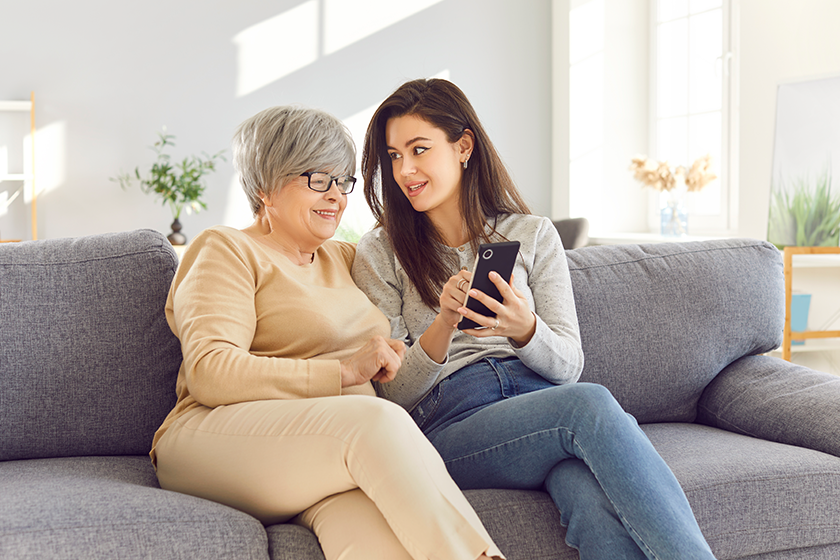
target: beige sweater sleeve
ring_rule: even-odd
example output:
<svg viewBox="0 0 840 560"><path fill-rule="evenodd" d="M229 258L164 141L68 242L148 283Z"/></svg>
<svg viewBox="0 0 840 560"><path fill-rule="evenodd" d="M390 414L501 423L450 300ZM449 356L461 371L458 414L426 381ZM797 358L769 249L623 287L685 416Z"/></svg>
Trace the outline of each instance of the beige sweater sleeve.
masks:
<svg viewBox="0 0 840 560"><path fill-rule="evenodd" d="M199 403L209 407L255 400L317 397L341 394L340 368L338 359L307 359L291 357L280 357L252 352L259 312L254 292L261 283L259 264L247 248L210 229L193 241L180 266L172 285L166 307L166 314L171 328L181 341L183 357L178 393L183 396L185 390ZM278 285L274 289L282 291L284 286Z"/></svg>

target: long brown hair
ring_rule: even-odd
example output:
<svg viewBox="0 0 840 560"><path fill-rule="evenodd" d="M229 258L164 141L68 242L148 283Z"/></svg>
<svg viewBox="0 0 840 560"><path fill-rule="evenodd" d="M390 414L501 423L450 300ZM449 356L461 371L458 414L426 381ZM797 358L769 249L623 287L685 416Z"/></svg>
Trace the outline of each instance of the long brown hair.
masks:
<svg viewBox="0 0 840 560"><path fill-rule="evenodd" d="M486 226L494 233L495 218L501 214L514 213L526 214L530 212L469 101L461 90L451 82L441 79L419 79L404 83L378 107L367 129L362 159L365 198L379 226L385 230L395 253L407 275L418 291L423 302L432 309L438 308L440 291L443 285L457 269L457 261L452 252L446 249L442 235L424 213L415 211L394 179L386 139L386 126L389 119L410 115L418 117L443 131L451 144L457 142L468 128L476 138L467 169L463 170L460 195L460 208L473 251L477 251L479 243L490 241Z"/></svg>

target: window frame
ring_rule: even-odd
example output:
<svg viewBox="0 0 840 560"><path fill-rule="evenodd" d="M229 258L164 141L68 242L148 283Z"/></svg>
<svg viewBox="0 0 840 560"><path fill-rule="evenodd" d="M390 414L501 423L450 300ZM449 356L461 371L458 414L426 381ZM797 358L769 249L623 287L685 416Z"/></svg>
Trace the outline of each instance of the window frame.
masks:
<svg viewBox="0 0 840 560"><path fill-rule="evenodd" d="M733 235L738 229L738 136L737 119L738 79L739 73L737 52L738 6L739 0L722 0L722 6L721 85L721 156L715 163L715 171L720 181L720 213L716 215L705 215L689 214L689 235ZM650 15L649 26L650 53L649 110L649 154L655 158L658 153L658 58L658 0L649 0ZM649 201L649 214L648 223L651 231L659 232L660 222L661 194L651 191ZM690 166L692 162L671 162L672 164Z"/></svg>

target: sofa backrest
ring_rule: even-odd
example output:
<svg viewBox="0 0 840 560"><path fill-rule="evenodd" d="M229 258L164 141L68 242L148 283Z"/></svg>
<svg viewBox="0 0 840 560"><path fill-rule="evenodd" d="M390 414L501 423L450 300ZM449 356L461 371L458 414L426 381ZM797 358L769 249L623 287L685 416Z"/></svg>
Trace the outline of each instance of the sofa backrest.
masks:
<svg viewBox="0 0 840 560"><path fill-rule="evenodd" d="M704 388L727 365L741 357L770 351L781 344L784 318L784 279L781 253L771 244L750 238L715 241L588 247L565 252L568 259L581 333L585 363L581 380L604 384L639 422L694 421L697 402Z"/></svg>
<svg viewBox="0 0 840 560"><path fill-rule="evenodd" d="M181 359L179 342L170 331L164 317L164 305L170 283L177 266L177 257L165 237L154 231L144 230L66 239L0 244L0 460L71 456L110 455L135 455L148 453L154 432L175 403L174 385Z"/></svg>

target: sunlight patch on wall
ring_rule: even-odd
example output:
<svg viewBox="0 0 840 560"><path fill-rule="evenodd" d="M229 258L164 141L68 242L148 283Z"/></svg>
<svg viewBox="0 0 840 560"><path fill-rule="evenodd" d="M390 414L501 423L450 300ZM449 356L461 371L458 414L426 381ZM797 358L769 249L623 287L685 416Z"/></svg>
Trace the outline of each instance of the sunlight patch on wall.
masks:
<svg viewBox="0 0 840 560"><path fill-rule="evenodd" d="M233 41L237 48L237 75L236 96L241 97L257 90L289 74L318 60L319 34L319 0L308 0L298 6L246 29L234 36Z"/></svg>
<svg viewBox="0 0 840 560"><path fill-rule="evenodd" d="M398 2L391 0L366 0L362 2L349 2L345 0L308 0L293 8L250 27L235 35L232 40L237 48L237 68L236 97L245 96L317 61L320 57L332 54L372 35L442 1L438 0L416 0L412 3Z"/></svg>
<svg viewBox="0 0 840 560"><path fill-rule="evenodd" d="M35 137L36 151L35 158L35 187L38 195L50 192L63 185L66 180L67 126L65 121L59 121L37 129ZM32 159L30 134L24 140L24 169L31 169ZM24 185L24 202L29 203L32 199L32 189L31 180L27 179Z"/></svg>
<svg viewBox="0 0 840 560"><path fill-rule="evenodd" d="M438 3L443 0L415 0L411 2L395 2L391 0L366 0L362 2L349 2L345 0L324 0L324 54L330 54L344 48Z"/></svg>

